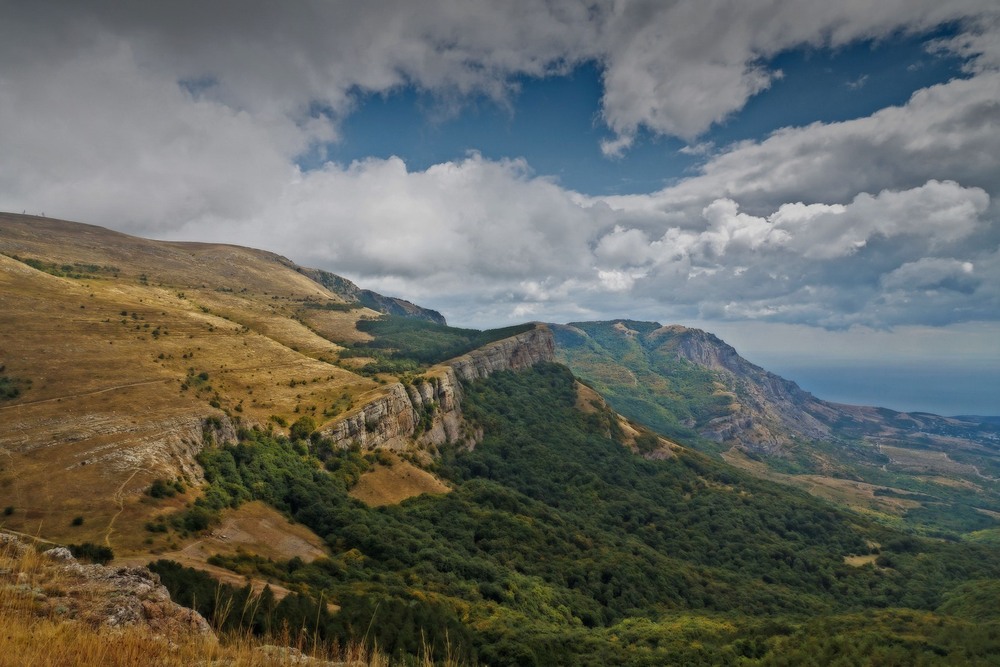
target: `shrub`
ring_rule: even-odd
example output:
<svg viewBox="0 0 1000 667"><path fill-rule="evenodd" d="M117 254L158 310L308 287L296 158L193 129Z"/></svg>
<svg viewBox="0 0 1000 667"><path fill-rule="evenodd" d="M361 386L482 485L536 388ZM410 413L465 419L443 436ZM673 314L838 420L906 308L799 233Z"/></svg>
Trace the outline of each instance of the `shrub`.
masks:
<svg viewBox="0 0 1000 667"><path fill-rule="evenodd" d="M79 526L83 525L84 521L84 517L82 516L77 516L72 519L71 524L73 526Z"/></svg>
<svg viewBox="0 0 1000 667"><path fill-rule="evenodd" d="M101 564L108 564L114 557L113 550L109 547L95 544L90 542L86 542L81 544L70 544L68 547L73 556L77 558Z"/></svg>
<svg viewBox="0 0 1000 667"><path fill-rule="evenodd" d="M176 495L177 491L176 486L171 484L164 480L159 478L154 480L151 486L147 492L150 497L158 498L172 497Z"/></svg>
<svg viewBox="0 0 1000 667"><path fill-rule="evenodd" d="M179 524L179 527L185 530L196 533L205 530L218 521L218 512L212 510L201 505L195 505L179 515L175 518L175 522Z"/></svg>
<svg viewBox="0 0 1000 667"><path fill-rule="evenodd" d="M294 440L307 440L316 429L317 425L315 419L309 415L305 415L292 424L290 431L290 437Z"/></svg>

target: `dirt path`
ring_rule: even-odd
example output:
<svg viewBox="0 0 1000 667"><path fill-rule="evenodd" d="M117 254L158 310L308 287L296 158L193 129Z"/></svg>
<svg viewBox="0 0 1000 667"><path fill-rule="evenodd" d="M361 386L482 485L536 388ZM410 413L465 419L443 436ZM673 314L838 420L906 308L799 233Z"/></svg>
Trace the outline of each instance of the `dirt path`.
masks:
<svg viewBox="0 0 1000 667"><path fill-rule="evenodd" d="M168 383L173 381L173 379L157 379L155 380L148 380L109 387L102 389L50 398L31 401L27 401L7 406L0 407L0 411L12 410L12 409L41 404L88 396L98 395L104 393L141 386L156 384Z"/></svg>
<svg viewBox="0 0 1000 667"><path fill-rule="evenodd" d="M105 542L106 546L111 547L110 538L115 521L124 510L124 491L127 484L142 470L137 468L122 485L121 485L111 499L118 505L118 512L110 519L105 536Z"/></svg>
<svg viewBox="0 0 1000 667"><path fill-rule="evenodd" d="M988 476L981 473L978 466L972 465L973 470L974 470L976 475L981 478L990 481L995 482L999 479L992 477Z"/></svg>

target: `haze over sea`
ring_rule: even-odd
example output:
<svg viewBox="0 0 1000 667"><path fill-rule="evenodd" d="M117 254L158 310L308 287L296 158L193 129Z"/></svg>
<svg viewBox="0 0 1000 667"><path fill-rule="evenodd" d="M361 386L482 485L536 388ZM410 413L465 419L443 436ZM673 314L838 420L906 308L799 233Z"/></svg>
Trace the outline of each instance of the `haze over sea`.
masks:
<svg viewBox="0 0 1000 667"><path fill-rule="evenodd" d="M962 415L1000 416L1000 362L957 362L939 363L923 361L919 363L879 363L867 362L813 363L797 360L764 365L767 369L795 382L821 399L845 404L878 406L906 412L928 412L945 416Z"/></svg>

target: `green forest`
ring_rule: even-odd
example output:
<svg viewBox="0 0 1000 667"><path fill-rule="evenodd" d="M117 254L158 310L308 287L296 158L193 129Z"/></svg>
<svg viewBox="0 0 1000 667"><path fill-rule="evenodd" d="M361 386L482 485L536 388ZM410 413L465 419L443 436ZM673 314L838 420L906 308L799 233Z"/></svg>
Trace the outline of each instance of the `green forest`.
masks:
<svg viewBox="0 0 1000 667"><path fill-rule="evenodd" d="M187 514L199 513L208 525L218 510L252 499L264 500L323 537L334 555L311 562L275 562L255 556L216 558L214 564L280 582L298 594L282 605L266 600L230 623L257 632L284 626L320 642L365 638L401 660L415 659L425 647L475 663L491 665L834 664L996 664L1000 657L1000 617L983 591L998 592L1000 564L991 545L925 539L900 533L792 490L751 478L694 451L684 451L667 460L651 461L635 456L616 440L606 415L578 412L573 376L564 366L548 364L526 373L500 373L466 387L466 416L484 428L484 439L473 451L446 451L436 472L455 487L449 495L416 497L396 506L369 508L346 494L374 457L357 450L335 450L321 438L292 441L256 430L242 430L238 443L207 448L200 457L210 486ZM155 566L175 595L207 585L199 574L162 561ZM218 597L203 592L192 603L212 618ZM845 556L872 555L875 561L859 567L845 564ZM250 592L228 589L237 608ZM338 603L340 612L327 613L324 602Z"/></svg>

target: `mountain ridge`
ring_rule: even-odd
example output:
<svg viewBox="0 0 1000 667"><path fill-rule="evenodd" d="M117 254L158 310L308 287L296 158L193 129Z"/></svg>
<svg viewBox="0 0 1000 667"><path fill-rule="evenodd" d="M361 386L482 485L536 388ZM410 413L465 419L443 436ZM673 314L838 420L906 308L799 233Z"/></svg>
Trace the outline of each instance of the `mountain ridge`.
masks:
<svg viewBox="0 0 1000 667"><path fill-rule="evenodd" d="M953 462L929 439L921 449L890 436L938 421L918 415L829 407L836 439L807 442L780 401L823 402L743 359L712 334L627 320L569 326L533 324L488 332L452 328L424 319L387 317L335 293L280 256L235 246L164 244L81 227L82 244L70 242L72 223L13 233L0 219L0 368L8 383L0 407L0 493L4 527L36 534L94 553L178 559L151 564L173 596L210 617L218 599L244 600L260 589L261 611L219 622L228 630L259 633L272 622L303 629L304 641L350 642L365 634L402 662L429 650L484 664L772 664L790 649L814 652L817 622L843 641L830 651L853 658L868 653L874 635L899 662L990 654L998 636L961 617L980 601L968 591L999 571L990 550L1000 510L985 478L951 475L958 498L983 501L927 539L906 535L876 512L847 510L775 483L786 479L863 490L885 507L927 511L948 499L923 472L912 489L895 486L897 461L908 454L911 465L951 465L993 477L991 462ZM667 439L625 421L615 403L625 394L593 390L601 382L664 396ZM417 490L374 508L353 494L365 478L369 497L383 497L377 484L405 477L414 465L423 468ZM588 386L551 358L572 349L584 355L598 375ZM832 475L851 471L845 450L887 477L876 484ZM817 461L837 469L826 476L786 472ZM736 447L739 434L764 447Z"/></svg>
<svg viewBox="0 0 1000 667"><path fill-rule="evenodd" d="M817 398L794 383L747 361L731 346L710 333L681 326L623 320L550 325L557 339L557 358L606 396L611 406L628 417L703 450L716 453L733 464L773 480L797 485L836 501L887 514L886 521L908 516L920 529L943 530L953 536L975 527L991 528L983 513L998 510L1000 501L1000 428L986 420L966 420L923 413L904 413L883 408L833 403ZM948 517L947 511L965 517L960 523Z"/></svg>
<svg viewBox="0 0 1000 667"><path fill-rule="evenodd" d="M311 419L319 433L343 432L343 446L386 432L388 420L398 421L396 449L419 449L462 437L460 411L446 396L459 390L457 376L550 357L552 346L545 333L529 336L493 359L489 350L505 350L502 344L452 362L454 366L412 363L409 371L364 370L382 350L355 347L377 338L357 326L383 316L358 302L348 287L338 294L306 274L316 273L274 253L234 245L151 241L95 226L46 218L0 213L0 416L6 428L0 433L0 505L11 508L2 520L7 527L60 540L86 540L114 547L121 553L180 548L157 534L145 535L142 528L163 510L142 501L155 481L176 480L188 490L167 503L190 502L203 479L196 457L207 442L235 442L239 429L253 426L285 432L297 421ZM396 395L400 412L376 415L372 407ZM417 309L418 319L437 327L428 311ZM84 515L87 522L74 527L72 518Z"/></svg>

